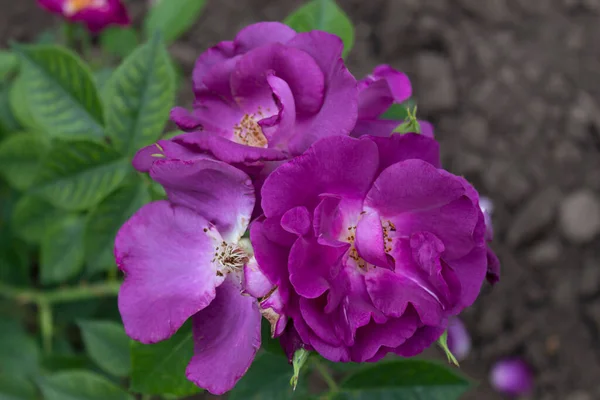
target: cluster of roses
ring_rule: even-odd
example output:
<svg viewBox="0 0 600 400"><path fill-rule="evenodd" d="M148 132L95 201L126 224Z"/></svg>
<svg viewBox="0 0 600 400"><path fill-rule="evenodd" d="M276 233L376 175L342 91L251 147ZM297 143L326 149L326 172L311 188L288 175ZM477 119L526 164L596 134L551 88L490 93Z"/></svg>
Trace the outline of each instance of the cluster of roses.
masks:
<svg viewBox="0 0 600 400"><path fill-rule="evenodd" d="M493 282L498 279L499 263L486 244L491 238L491 227L480 207L478 193L467 181L440 168L439 148L428 123L420 122L421 133L392 133L403 122L378 119L391 104L404 102L412 95L408 77L388 66L379 66L367 78L356 82L341 58L343 46L339 37L320 31L298 33L281 23L264 22L245 27L233 41L222 42L199 56L193 75L195 102L192 112L175 107L171 118L185 133L141 149L132 162L138 171L146 172L165 189L169 199L146 204L122 226L115 241L115 258L125 276L118 302L127 335L146 344L168 339L191 317L194 335L195 353L187 369L187 378L216 395L231 389L249 367L260 345L261 314L271 323L272 333L290 356L298 348L315 351L333 362L374 362L391 352L405 357L416 355L436 341L447 327L449 319L474 302L486 277ZM249 226L249 240L244 236Z"/></svg>

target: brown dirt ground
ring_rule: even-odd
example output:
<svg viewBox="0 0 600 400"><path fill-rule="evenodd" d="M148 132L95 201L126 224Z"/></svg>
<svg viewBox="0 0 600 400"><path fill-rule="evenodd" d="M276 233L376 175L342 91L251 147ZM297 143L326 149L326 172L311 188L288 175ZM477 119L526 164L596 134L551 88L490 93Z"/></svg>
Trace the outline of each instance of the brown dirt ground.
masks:
<svg viewBox="0 0 600 400"><path fill-rule="evenodd" d="M600 0L339 0L356 25L356 45L347 61L352 72L360 78L379 63L387 63L408 73L413 81L421 115L435 122L437 138L442 142L444 165L452 171L466 176L483 194L492 198L495 204L496 249L503 264L502 282L492 290L485 289L475 306L463 316L472 334L475 349L462 368L483 383L465 399L501 399L485 384L489 367L499 356L518 355L525 357L536 370L536 390L530 399L553 400L600 400L600 95L600 50L596 41L600 34ZM231 38L245 25L262 20L280 20L302 2L297 0L212 0L192 31L170 48L189 74L196 56L214 42ZM31 39L54 20L36 8L33 0L0 0L0 47L10 39L20 41ZM135 16L143 14L144 1L131 0ZM191 92L184 90L179 104L190 103Z"/></svg>

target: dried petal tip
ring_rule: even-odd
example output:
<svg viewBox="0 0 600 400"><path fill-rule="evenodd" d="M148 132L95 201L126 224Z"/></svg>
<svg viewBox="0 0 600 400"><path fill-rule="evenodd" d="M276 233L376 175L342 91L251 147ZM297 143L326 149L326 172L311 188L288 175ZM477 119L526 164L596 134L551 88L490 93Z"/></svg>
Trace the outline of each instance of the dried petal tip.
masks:
<svg viewBox="0 0 600 400"><path fill-rule="evenodd" d="M448 327L448 333L447 342L449 349L459 362L466 359L471 349L471 338L463 322L457 317L450 319Z"/></svg>
<svg viewBox="0 0 600 400"><path fill-rule="evenodd" d="M533 386L533 380L532 371L524 360L517 358L509 358L497 362L492 368L490 375L491 384L494 389L502 393L513 396L518 396L530 392Z"/></svg>

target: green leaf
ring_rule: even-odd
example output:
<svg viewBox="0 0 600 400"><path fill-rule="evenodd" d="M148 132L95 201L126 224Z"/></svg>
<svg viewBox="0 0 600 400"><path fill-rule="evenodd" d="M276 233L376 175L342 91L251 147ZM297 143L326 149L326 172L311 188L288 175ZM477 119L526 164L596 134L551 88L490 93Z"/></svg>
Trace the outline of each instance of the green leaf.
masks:
<svg viewBox="0 0 600 400"><path fill-rule="evenodd" d="M393 104L381 115L380 119L394 120L403 121L408 118L408 111L416 106L415 100L411 98L401 104Z"/></svg>
<svg viewBox="0 0 600 400"><path fill-rule="evenodd" d="M38 371L40 358L40 351L35 341L32 337L28 336L22 326L17 322L12 320L2 319L0 322L0 361L0 376L5 375L13 376L34 374Z"/></svg>
<svg viewBox="0 0 600 400"><path fill-rule="evenodd" d="M111 138L114 146L122 153L132 155L140 148L155 142L160 136L168 119L175 97L175 78L168 53L157 34L150 42L140 47L120 65L111 77L106 87L107 111L107 131Z"/></svg>
<svg viewBox="0 0 600 400"><path fill-rule="evenodd" d="M449 348L448 345L447 341L448 337L448 331L446 330L438 340L437 342L444 352L447 358L449 363L456 365L454 366L459 366L459 362L458 361Z"/></svg>
<svg viewBox="0 0 600 400"><path fill-rule="evenodd" d="M104 145L95 142L79 141L70 142L56 141L41 166L39 174L32 192L38 195L57 207L69 210L84 210L98 204L120 185L123 180L130 171L129 160L123 158L114 150Z"/></svg>
<svg viewBox="0 0 600 400"><path fill-rule="evenodd" d="M29 100L29 96L26 85L26 77L22 74L20 74L11 87L9 95L9 104L13 114L22 127L34 132L45 132L38 119L38 115L32 111L31 104Z"/></svg>
<svg viewBox="0 0 600 400"><path fill-rule="evenodd" d="M14 233L26 241L32 243L40 243L49 227L57 223L68 215L66 211L56 208L46 201L38 197L29 195L25 195L20 198L13 210L11 223Z"/></svg>
<svg viewBox="0 0 600 400"><path fill-rule="evenodd" d="M131 28L115 27L111 27L104 30L100 36L100 40L102 47L106 52L123 58L129 55L138 45L139 41L135 29Z"/></svg>
<svg viewBox="0 0 600 400"><path fill-rule="evenodd" d="M94 72L94 79L99 90L102 93L105 87L106 83L107 83L114 72L114 68L107 67L98 70Z"/></svg>
<svg viewBox="0 0 600 400"><path fill-rule="evenodd" d="M8 183L19 190L26 190L33 183L39 168L41 161L48 151L50 147L50 143L48 139L42 135L24 132L20 132L10 136L0 143L0 171L4 176Z"/></svg>
<svg viewBox="0 0 600 400"><path fill-rule="evenodd" d="M149 37L157 31L161 33L167 43L174 41L192 27L200 15L205 5L206 0L160 0L154 5L148 14L144 23L144 28L147 36Z"/></svg>
<svg viewBox="0 0 600 400"><path fill-rule="evenodd" d="M0 83L6 79L12 73L17 69L18 65L18 60L17 56L13 53L8 51L0 50Z"/></svg>
<svg viewBox="0 0 600 400"><path fill-rule="evenodd" d="M78 324L81 330L86 350L92 359L106 372L112 375L120 377L124 377L129 374L131 363L129 351L130 341L125 332L122 325L118 323L110 321L80 321Z"/></svg>
<svg viewBox="0 0 600 400"><path fill-rule="evenodd" d="M17 376L11 376L4 374L0 374L0 400L37 400L38 398L34 384L28 378Z"/></svg>
<svg viewBox="0 0 600 400"><path fill-rule="evenodd" d="M30 109L35 110L36 118L46 131L55 136L70 138L85 138L100 139L104 136L102 107L93 78L91 71L79 57L69 50L57 46L39 45L30 46L14 46L23 63L22 73Z"/></svg>
<svg viewBox="0 0 600 400"><path fill-rule="evenodd" d="M8 134L19 131L21 127L19 122L16 118L10 105L10 93L13 85L2 85L0 82L0 139Z"/></svg>
<svg viewBox="0 0 600 400"><path fill-rule="evenodd" d="M311 0L296 10L285 19L284 23L298 32L307 32L313 30L322 30L336 35L342 39L344 46L343 57L346 57L352 48L355 40L354 28L351 21L343 10L338 6L334 0Z"/></svg>
<svg viewBox="0 0 600 400"><path fill-rule="evenodd" d="M0 237L4 244L0 246L0 281L17 286L29 286L31 283L31 261L29 257L30 252L28 246L24 242L3 233Z"/></svg>
<svg viewBox="0 0 600 400"><path fill-rule="evenodd" d="M48 229L41 243L40 268L40 282L45 285L62 283L80 273L83 266L84 256L83 245L84 217L73 215L67 217Z"/></svg>
<svg viewBox="0 0 600 400"><path fill-rule="evenodd" d="M293 375L293 371L285 356L276 355L268 353L261 353L256 357L249 370L229 393L228 400L283 400L297 398L301 393L307 391L303 385L307 379L301 379L298 386L294 392L290 386L290 379Z"/></svg>
<svg viewBox="0 0 600 400"><path fill-rule="evenodd" d="M132 342L131 349L132 370L130 391L146 394L169 394L179 396L192 395L202 390L186 379L185 370L193 354L193 344L191 324L187 323L182 327L170 339L151 345L145 345L138 342Z"/></svg>
<svg viewBox="0 0 600 400"><path fill-rule="evenodd" d="M97 272L104 271L114 266L115 262L113 252L114 242L116 234L123 223L141 207L152 199L147 187L140 179L136 183L121 188L110 195L91 212L88 218L84 239L84 243L87 265L87 272L91 275Z"/></svg>
<svg viewBox="0 0 600 400"><path fill-rule="evenodd" d="M133 400L135 398L105 378L91 372L80 370L76 371L60 372L40 379L39 384L45 400Z"/></svg>
<svg viewBox="0 0 600 400"><path fill-rule="evenodd" d="M374 365L369 365L352 374L342 382L340 386L341 392L334 396L334 400L389 400L395 399L412 400L456 400L470 388L470 382L456 372L445 367L435 362L415 359L404 359L388 362L384 361Z"/></svg>

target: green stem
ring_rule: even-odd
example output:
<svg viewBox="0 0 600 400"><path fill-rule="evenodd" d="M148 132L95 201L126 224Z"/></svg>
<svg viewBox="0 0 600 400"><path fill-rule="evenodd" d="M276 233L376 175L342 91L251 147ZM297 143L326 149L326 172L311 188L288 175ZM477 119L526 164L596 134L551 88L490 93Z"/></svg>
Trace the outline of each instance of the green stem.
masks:
<svg viewBox="0 0 600 400"><path fill-rule="evenodd" d="M339 388L333 377L326 366L321 363L318 358L313 358L313 364L318 372L319 372L321 376L328 386L331 392L338 392Z"/></svg>
<svg viewBox="0 0 600 400"><path fill-rule="evenodd" d="M38 301L38 314L39 320L40 330L42 337L42 343L43 349L46 354L51 354L52 350L53 332L53 322L52 307L50 303L46 301Z"/></svg>
<svg viewBox="0 0 600 400"><path fill-rule="evenodd" d="M95 284L54 289L54 290L43 291L32 289L27 289L15 288L0 282L0 297L10 298L24 304L35 303L39 306L43 303L52 304L84 300L94 298L115 296L119 293L120 282L106 282Z"/></svg>

